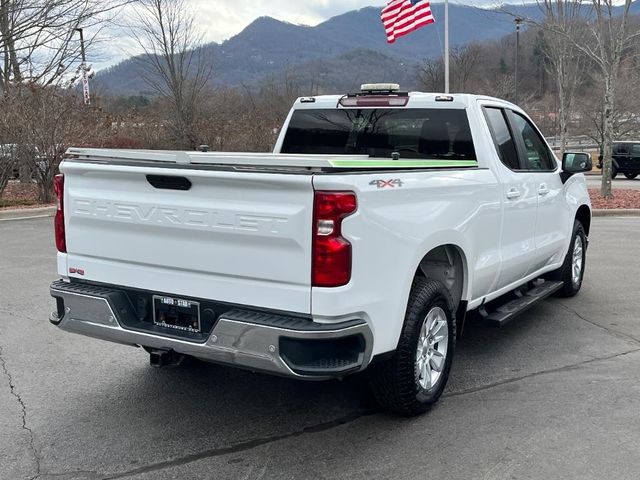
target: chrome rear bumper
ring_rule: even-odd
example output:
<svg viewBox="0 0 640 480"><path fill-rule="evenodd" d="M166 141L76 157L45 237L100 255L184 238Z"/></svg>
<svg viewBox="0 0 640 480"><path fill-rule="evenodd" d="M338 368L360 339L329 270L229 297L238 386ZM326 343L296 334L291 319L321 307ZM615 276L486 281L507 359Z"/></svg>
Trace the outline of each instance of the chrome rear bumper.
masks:
<svg viewBox="0 0 640 480"><path fill-rule="evenodd" d="M365 369L371 359L373 339L371 330L364 320L341 321L334 324L318 323L292 316L243 310L236 308L220 315L207 338L203 343L126 328L120 317L131 313L126 310L132 305L116 301L119 295L126 298L117 288L70 283L58 281L51 284L50 291L57 302L57 310L51 313L49 320L63 330L95 338L127 345L148 347L153 349L173 351L212 362L302 379L324 379L337 377ZM321 351L325 347L334 354L301 362L300 352L305 358L305 346L314 344L313 351ZM352 339L358 342L359 350L347 359L340 351L341 346Z"/></svg>

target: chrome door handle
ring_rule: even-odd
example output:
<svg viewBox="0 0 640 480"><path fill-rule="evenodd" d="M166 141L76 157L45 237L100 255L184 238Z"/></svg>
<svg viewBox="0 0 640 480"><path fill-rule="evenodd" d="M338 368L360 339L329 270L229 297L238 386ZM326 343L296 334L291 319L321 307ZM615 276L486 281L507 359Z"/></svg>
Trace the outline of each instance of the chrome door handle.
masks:
<svg viewBox="0 0 640 480"><path fill-rule="evenodd" d="M515 188L511 188L506 194L507 199L515 199L520 197L521 195L520 191L519 190Z"/></svg>
<svg viewBox="0 0 640 480"><path fill-rule="evenodd" d="M541 195L547 195L550 191L546 183L544 183L539 186L538 194Z"/></svg>

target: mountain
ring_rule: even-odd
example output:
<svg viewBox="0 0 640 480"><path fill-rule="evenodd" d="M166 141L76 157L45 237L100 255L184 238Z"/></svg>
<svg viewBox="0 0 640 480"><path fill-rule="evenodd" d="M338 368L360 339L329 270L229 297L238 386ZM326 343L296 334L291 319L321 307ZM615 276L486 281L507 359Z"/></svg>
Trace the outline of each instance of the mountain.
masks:
<svg viewBox="0 0 640 480"><path fill-rule="evenodd" d="M306 90L305 94L331 93L350 91L358 91L362 84L372 81L390 83L398 83L406 87L414 85L416 77L416 65L412 63L407 63L400 59L388 56L377 51L366 49L355 49L335 57L318 59L302 63L288 69L280 74L276 73L272 76L275 80L282 79L286 75L292 76L302 88Z"/></svg>
<svg viewBox="0 0 640 480"><path fill-rule="evenodd" d="M200 53L212 59L214 66L213 84L221 86L255 85L266 77L282 78L285 72L295 72L297 78L308 77L315 71L324 90L350 88L357 81L366 80L399 79L405 87L411 87L415 81L415 68L421 60L443 54L443 36L444 4L431 4L437 22L419 30L391 45L387 44L380 18L380 7L369 7L336 16L314 27L291 24L268 17L258 18L237 35L221 44L207 44ZM450 25L450 37L452 46L501 38L514 31L514 15L537 19L542 16L536 3L521 6L507 5L497 10L484 9L454 4L449 5ZM151 94L142 79L142 70L139 59L127 60L96 75L95 84L98 91L128 95Z"/></svg>

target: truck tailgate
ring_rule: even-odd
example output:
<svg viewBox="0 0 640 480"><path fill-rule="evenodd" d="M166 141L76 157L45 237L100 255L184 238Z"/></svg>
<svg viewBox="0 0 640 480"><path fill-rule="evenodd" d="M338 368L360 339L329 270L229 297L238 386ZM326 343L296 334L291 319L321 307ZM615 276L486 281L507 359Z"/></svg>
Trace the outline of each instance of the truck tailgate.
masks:
<svg viewBox="0 0 640 480"><path fill-rule="evenodd" d="M60 167L65 176L65 214L67 254L63 275L96 282L259 307L310 313L311 237L313 206L312 176L303 174L266 173L188 168L182 169L66 161ZM175 190L174 177L184 177L192 184L188 190ZM83 275L67 273L69 269L78 269ZM159 177L148 180L148 174Z"/></svg>

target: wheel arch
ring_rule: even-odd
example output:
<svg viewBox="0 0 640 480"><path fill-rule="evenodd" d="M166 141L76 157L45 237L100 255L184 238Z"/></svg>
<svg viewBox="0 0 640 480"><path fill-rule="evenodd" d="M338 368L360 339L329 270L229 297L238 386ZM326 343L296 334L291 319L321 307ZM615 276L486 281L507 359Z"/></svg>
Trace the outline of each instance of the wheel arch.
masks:
<svg viewBox="0 0 640 480"><path fill-rule="evenodd" d="M422 257L415 272L414 277L420 276L439 281L445 285L450 292L455 304L457 310L462 301L467 298L468 288L468 265L466 256L463 249L459 246L454 244L444 244L433 248Z"/></svg>
<svg viewBox="0 0 640 480"><path fill-rule="evenodd" d="M585 231L585 233L588 237L590 231L591 221L592 215L591 210L588 205L582 204L576 212L575 219L581 223Z"/></svg>

